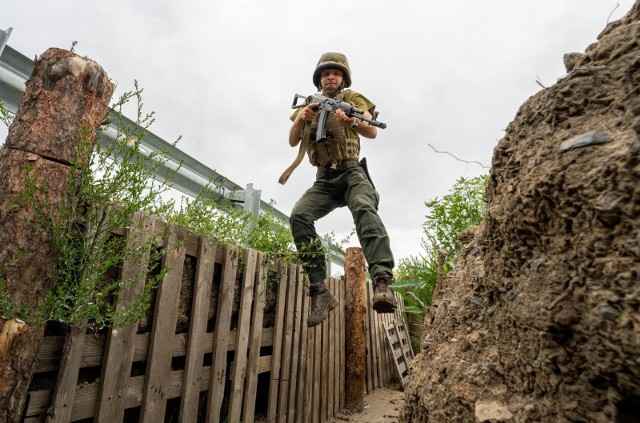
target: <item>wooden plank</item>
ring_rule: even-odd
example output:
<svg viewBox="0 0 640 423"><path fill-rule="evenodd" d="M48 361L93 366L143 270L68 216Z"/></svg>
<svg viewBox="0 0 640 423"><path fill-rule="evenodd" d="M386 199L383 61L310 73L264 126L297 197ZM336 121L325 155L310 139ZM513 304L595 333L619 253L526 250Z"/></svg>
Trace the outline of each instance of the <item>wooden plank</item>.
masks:
<svg viewBox="0 0 640 423"><path fill-rule="evenodd" d="M75 389L78 382L78 377L85 340L85 330L74 327L71 327L67 336L61 361L57 380L49 409L47 413L48 417L47 421L51 423L60 422L66 422L70 421L73 405Z"/></svg>
<svg viewBox="0 0 640 423"><path fill-rule="evenodd" d="M308 283L308 279L303 273L303 277L298 289L302 298L302 307L300 313L300 340L301 338L299 353L300 358L299 360L298 383L296 401L296 408L295 423L305 423L309 420L306 414L309 395L309 385L310 381L308 369L309 357L309 330L306 322L309 311L310 299L303 287Z"/></svg>
<svg viewBox="0 0 640 423"><path fill-rule="evenodd" d="M48 336L43 338L37 358L36 373L58 370L66 336ZM85 338L84 345L84 352L81 359L80 368L100 366L102 362L106 336L102 334L93 334ZM134 347L134 356L132 361L143 361L147 354L149 339L149 333L135 334ZM187 352L188 334L175 334L170 341L172 345L172 355L176 357L185 356ZM261 347L273 346L274 328L265 328L262 333L261 342ZM204 353L211 353L213 349L213 333L206 333L198 342L204 345ZM234 351L236 342L236 330L230 332L230 337L228 347L228 351Z"/></svg>
<svg viewBox="0 0 640 423"><path fill-rule="evenodd" d="M47 422L52 423L70 421L73 404L73 396L78 380L86 336L86 330L76 327L71 327L68 334L67 334L59 366L57 378L51 402L47 414ZM95 226L89 225L86 230L87 241L94 241L97 230ZM97 276L92 269L93 274L88 276L94 278Z"/></svg>
<svg viewBox="0 0 640 423"><path fill-rule="evenodd" d="M333 351L333 358L331 363L333 380L332 385L333 389L332 396L332 406L333 410L329 410L332 417L338 414L340 410L339 407L339 400L338 396L339 392L339 369L337 365L340 360L340 355L338 341L341 325L338 319L338 312L337 308L334 312L332 323L333 326L330 343L330 347ZM338 293L340 281L338 278L334 278L334 292Z"/></svg>
<svg viewBox="0 0 640 423"><path fill-rule="evenodd" d="M373 303L374 289L373 284L369 283L368 287L371 299L370 319L372 326L372 341L374 352L372 361L374 362L374 382L375 380L374 390L383 387L381 368L381 356L380 345L381 341L377 318L377 313L373 309Z"/></svg>
<svg viewBox="0 0 640 423"><path fill-rule="evenodd" d="M157 288L156 301L150 338L141 414L142 423L163 421L166 409L166 381L170 375L172 357L171 344L165 340L174 335L176 330L182 276L185 258L185 250L183 241L186 236L186 230L170 224L166 230L166 239L164 247L164 253L161 266L169 269L160 282Z"/></svg>
<svg viewBox="0 0 640 423"><path fill-rule="evenodd" d="M379 327L379 331L381 342L381 361L383 369L383 386L387 386L390 381L390 373L389 368L390 362L388 356L388 350L386 338L386 332L385 327L386 323L384 314L378 314Z"/></svg>
<svg viewBox="0 0 640 423"><path fill-rule="evenodd" d="M268 261L263 253L259 253L257 258L258 264L258 270L256 278L256 283L250 339L250 343L248 363L248 369L246 384L246 392L242 415L242 421L245 423L253 423L254 419L258 380L258 374L262 372L260 367L264 361L268 366L264 371L269 371L271 364L271 357L260 357L260 347L263 328L264 305L266 295L268 271Z"/></svg>
<svg viewBox="0 0 640 423"><path fill-rule="evenodd" d="M74 390L74 397L71 421L86 419L94 417L99 382L77 385ZM43 389L30 392L28 406L24 414L24 418L41 418L47 411L52 393L51 389ZM125 408L139 407L142 402L142 391L145 375L130 378L123 395ZM171 399L181 396L184 374L182 370L171 371L168 381L167 398ZM199 379L202 383L198 388L200 392L208 390L211 377L211 366L204 366ZM258 368L259 373L270 371L271 361L271 356L262 356L259 361Z"/></svg>
<svg viewBox="0 0 640 423"><path fill-rule="evenodd" d="M380 325L378 313L371 309L372 332L375 352L375 359L376 364L375 368L377 384L376 388L380 388L384 386L384 366L382 356L382 345L383 339L381 338ZM372 299L374 294L374 289L372 284L369 284L369 291Z"/></svg>
<svg viewBox="0 0 640 423"><path fill-rule="evenodd" d="M414 354L412 346L410 340L409 334L405 320L403 319L396 319L396 326L398 327L400 340L401 340L403 353L409 362L414 358Z"/></svg>
<svg viewBox="0 0 640 423"><path fill-rule="evenodd" d="M368 285L365 281L365 320L364 318L365 328L366 359L365 366L366 364L365 373L365 390L366 394L370 394L372 391L372 376L372 364L371 343L370 318L371 308L369 303L370 299L368 287Z"/></svg>
<svg viewBox="0 0 640 423"><path fill-rule="evenodd" d="M188 423L197 421L203 360L205 345L204 339L206 335L208 314L214 271L216 249L214 240L207 237L198 237L197 265L194 285L188 341L186 349L186 358L179 418L179 423Z"/></svg>
<svg viewBox="0 0 640 423"><path fill-rule="evenodd" d="M387 335L386 334L387 338L391 343L392 341L392 348L396 348L396 343L399 347L400 345L400 339L398 335L398 331L394 320L389 324L388 324L386 329Z"/></svg>
<svg viewBox="0 0 640 423"><path fill-rule="evenodd" d="M398 332L398 326L396 325L396 321L391 321L386 327L386 333L389 347L392 350L391 355L393 358L393 362L396 372L396 374L400 380L401 384L404 386L408 377L408 363L402 349L402 344Z"/></svg>
<svg viewBox="0 0 640 423"><path fill-rule="evenodd" d="M314 343L314 358L313 381L313 398L311 420L312 423L320 423L320 410L322 405L320 401L321 375L322 349L322 324L313 327L311 331L315 334Z"/></svg>
<svg viewBox="0 0 640 423"><path fill-rule="evenodd" d="M342 306L342 302L340 298L340 292L342 289L342 279L336 279L334 284L335 290L334 292L339 304L334 310L333 314L335 333L332 347L335 351L334 358L334 376L335 380L334 397L334 415L338 414L341 410L340 403L341 386L340 367L341 358L340 339L341 328L345 325L341 320L341 315L340 311Z"/></svg>
<svg viewBox="0 0 640 423"><path fill-rule="evenodd" d="M231 383L230 402L228 421L233 422L240 421L242 414L242 409L247 366L250 327L251 321L251 313L254 295L254 285L256 277L257 251L250 249L245 249L243 258L244 268L241 288L237 328L237 338L234 365L234 378Z"/></svg>
<svg viewBox="0 0 640 423"><path fill-rule="evenodd" d="M398 346L398 348L394 348L392 351L392 355L393 359L397 361L398 360L402 358L403 356L402 350L399 348L399 344L397 344ZM392 342L391 340L390 342Z"/></svg>
<svg viewBox="0 0 640 423"><path fill-rule="evenodd" d="M407 377L409 370L410 363L414 357L413 352L409 338L409 335L407 330L406 323L403 319L396 319L395 322L398 333L398 337L400 342L403 360L406 367ZM406 382L406 375L400 378L405 379L402 383Z"/></svg>
<svg viewBox="0 0 640 423"><path fill-rule="evenodd" d="M322 328L321 355L321 373L320 396L320 423L327 421L327 397L329 381L328 378L328 353L329 323L329 319L325 319L321 324Z"/></svg>
<svg viewBox="0 0 640 423"><path fill-rule="evenodd" d="M287 422L295 422L296 408L297 403L296 398L298 382L298 368L300 351L302 324L306 326L306 322L302 317L302 291L303 271L300 266L296 266L296 277L294 283L291 288L294 290L294 304L295 304L293 320L292 344L291 367L289 379L288 407L287 416Z"/></svg>
<svg viewBox="0 0 640 423"><path fill-rule="evenodd" d="M255 366L256 374L264 373L266 372L270 372L272 360L272 356L262 356L257 359ZM234 379L235 361L230 362L230 371L228 375L228 380L231 381Z"/></svg>
<svg viewBox="0 0 640 423"><path fill-rule="evenodd" d="M278 297L276 305L276 314L274 324L274 335L272 361L271 378L269 392L267 416L267 422L271 423L276 421L278 414L278 402L279 386L281 375L282 340L284 334L286 303L288 280L287 264L280 260L278 270L280 277L278 289Z"/></svg>
<svg viewBox="0 0 640 423"><path fill-rule="evenodd" d="M217 301L218 307L216 318L213 352L213 367L209 389L207 408L208 423L219 423L221 420L221 409L224 396L226 371L227 365L227 347L229 342L231 321L236 275L238 264L238 250L235 246L226 245L223 249L222 280L219 288Z"/></svg>
<svg viewBox="0 0 640 423"><path fill-rule="evenodd" d="M134 338L138 326L137 322L121 328L111 328L108 332L105 346L100 383L96 405L95 421L99 423L109 423L122 421L124 416L124 398L120 393L124 391L128 383L134 351ZM130 285L122 289L118 296L116 309L121 310L130 306L135 302L145 286L149 257L149 253L147 250L143 255L127 260L123 265L121 279L125 281L133 281ZM148 217L141 213L135 213L132 225L126 232L127 238L127 249L133 251L137 250L150 241L155 230L156 218Z"/></svg>
<svg viewBox="0 0 640 423"><path fill-rule="evenodd" d="M378 381L377 374L377 359L375 349L375 339L374 320L372 315L374 311L372 307L372 296L371 284L367 282L366 286L367 316L366 314L367 333L367 346L368 350L367 359L367 364L368 368L367 373L367 387L368 393L370 393L377 388Z"/></svg>
<svg viewBox="0 0 640 423"><path fill-rule="evenodd" d="M397 327L394 336L398 339L397 343L397 347L400 349L399 353L401 357L402 355L401 348L401 344L399 338L397 334ZM389 314L389 324L395 324L396 317L395 313L393 314ZM394 379L398 376L396 372L393 373ZM391 360L395 360L393 358L393 352L392 350ZM388 347L391 349L391 346Z"/></svg>
<svg viewBox="0 0 640 423"><path fill-rule="evenodd" d="M294 313L292 311L295 306L294 301L296 277L297 273L297 266L291 265L289 269L287 283L287 294L286 307L289 312L285 315L285 320L282 349L282 361L281 370L280 389L278 403L278 422L287 422L289 383L292 348L291 344L293 333L293 325Z"/></svg>
<svg viewBox="0 0 640 423"><path fill-rule="evenodd" d="M73 410L70 421L76 421L93 417L95 411L96 399L99 387L98 383L77 385L74 391L74 403ZM125 408L131 408L140 406L142 401L142 388L144 384L145 375L128 378L128 383L121 396L124 402ZM34 417L46 411L50 390L41 390L30 393L30 403L27 411L28 417ZM168 382L168 391L169 398L174 398L180 395L179 388L181 384L182 375L182 371L171 372Z"/></svg>
<svg viewBox="0 0 640 423"><path fill-rule="evenodd" d="M304 397L303 401L304 405L304 417L301 423L312 422L313 398L314 373L315 363L314 365L315 350L315 330L307 329L307 349L306 360L307 360L305 372L306 372L305 382ZM307 308L304 313L305 320L308 317L310 304L310 299L308 295L305 295Z"/></svg>
<svg viewBox="0 0 640 423"><path fill-rule="evenodd" d="M386 362L388 367L388 377L387 384L390 384L394 382L396 377L395 365L392 352L391 347L388 342L385 342L384 345ZM390 323L393 322L394 314L385 313L383 316L383 323L385 327Z"/></svg>
<svg viewBox="0 0 640 423"><path fill-rule="evenodd" d="M334 413L333 405L334 399L335 377L334 359L335 357L334 345L335 333L335 311L330 311L327 321L326 353L327 359L327 402L326 400L327 408L327 417L329 418L333 417ZM335 278L329 278L328 285L333 294L335 291Z"/></svg>
<svg viewBox="0 0 640 423"><path fill-rule="evenodd" d="M98 383L78 385L72 390L73 396L73 404L71 417L68 421L74 421L80 418L86 418L93 417L95 410L96 399L98 392ZM31 391L29 394L29 402L24 414L25 419L30 418L42 417L47 411L51 394L51 390L42 389L44 390Z"/></svg>
<svg viewBox="0 0 640 423"><path fill-rule="evenodd" d="M339 293L343 290L344 279L340 277L336 279L336 290L340 303L336 309L336 335L334 343L334 347L336 352L335 363L336 391L334 399L334 406L336 414L340 413L341 409L341 398L343 385L343 381L341 377L341 365L343 352L341 348L341 330L344 326L342 311L343 303Z"/></svg>
<svg viewBox="0 0 640 423"><path fill-rule="evenodd" d="M372 314L374 325L373 331L375 338L375 349L377 365L376 370L378 374L379 387L382 387L386 385L385 380L386 375L382 349L384 340L381 330L380 316L376 311Z"/></svg>
<svg viewBox="0 0 640 423"><path fill-rule="evenodd" d="M344 391L344 380L342 375L344 363L343 333L344 325L344 278L340 277L337 281L337 290L340 303L336 309L337 311L337 320L338 324L337 329L336 350L338 354L336 362L336 376L338 380L338 387L336 401L336 410L338 414L342 409L342 399Z"/></svg>
<svg viewBox="0 0 640 423"><path fill-rule="evenodd" d="M36 358L35 369L34 374L42 372L57 370L59 366L59 363L66 340L66 335L60 336L44 336L41 343ZM97 336L103 341L100 351L104 351L104 338L101 334ZM101 354L94 365L100 365L102 357ZM81 361L81 367L84 362L85 361Z"/></svg>
<svg viewBox="0 0 640 423"><path fill-rule="evenodd" d="M384 342L385 358L385 362L387 363L388 375L387 384L390 384L394 378L396 373L395 370L395 365L393 361L391 348L388 342ZM388 314L384 314L382 318L383 324L386 327L389 323L390 319Z"/></svg>
<svg viewBox="0 0 640 423"><path fill-rule="evenodd" d="M95 412L95 407L98 390L98 383L76 385L72 390L73 398L72 413L71 417L68 421L77 420L77 416L93 417ZM26 419L40 417L47 412L49 405L52 391L48 389L42 389L29 392L28 405L23 417Z"/></svg>
<svg viewBox="0 0 640 423"><path fill-rule="evenodd" d="M340 319L340 349L339 347L340 355L340 410L344 409L345 403L345 388L346 366L346 354L345 333L346 305L345 307L346 299L346 281L344 277L341 280L340 298L339 299L340 303L339 307Z"/></svg>

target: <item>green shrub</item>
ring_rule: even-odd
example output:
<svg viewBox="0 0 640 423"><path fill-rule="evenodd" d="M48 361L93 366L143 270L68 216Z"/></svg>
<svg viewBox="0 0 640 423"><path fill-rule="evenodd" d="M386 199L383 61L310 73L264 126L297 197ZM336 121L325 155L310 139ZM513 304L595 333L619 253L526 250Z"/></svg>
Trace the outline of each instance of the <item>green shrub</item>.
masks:
<svg viewBox="0 0 640 423"><path fill-rule="evenodd" d="M411 257L400 260L395 277L396 281L393 285L394 290L401 295L405 303L405 312L409 314L410 330L414 349L418 348L423 326L422 322L431 303L438 276L438 253L443 251L446 255L443 266L444 274L448 273L454 266L455 259L460 249L460 241L457 235L471 225L477 225L482 221L485 207L483 196L487 181L487 176L483 175L471 179L459 178L449 194L440 199L435 199L424 203L428 210L423 228L425 236L422 242L424 254L417 257Z"/></svg>
<svg viewBox="0 0 640 423"><path fill-rule="evenodd" d="M423 228L425 236L422 242L422 246L426 252L427 262L431 264L437 264L437 256L440 251L447 253L448 260L453 259L460 249L460 241L457 236L470 226L479 224L483 218L485 207L483 197L487 182L487 175L482 175L471 179L461 178L457 180L450 192L441 199L436 198L424 204L429 209Z"/></svg>
<svg viewBox="0 0 640 423"><path fill-rule="evenodd" d="M150 214L160 214L172 205L161 201L162 194L170 188L166 183L158 183L153 180L154 171L168 160L168 151L152 152L153 165L148 165L140 152L141 141L153 119L153 114L142 115L141 91L136 82L134 91L124 93L112 107L115 112L117 131L114 143L104 152L98 142L88 139L86 128L80 128L78 135L79 142L76 154L68 173L67 194L56 215L49 216L50 204L46 204L46 186L37 184L31 169L27 168L27 183L18 201L33 208L35 215L35 224L47 233L55 250L57 260L55 289L47 294L46 301L39 310L31 310L28 304L17 305L0 290L0 305L5 316L22 318L36 324L49 320L75 326L98 329L107 326L119 326L139 319L146 312L151 291L167 270L152 267L126 280L119 277L117 269L126 260L135 260L147 254L151 263L159 263L161 240L153 239L138 248L128 248L126 238L115 235L116 231L126 227L135 230L134 214L142 210ZM130 285L143 276L148 279L142 294L132 306L126 309L116 310L114 300L117 291ZM131 100L138 101L137 128L130 128L121 121L121 108Z"/></svg>

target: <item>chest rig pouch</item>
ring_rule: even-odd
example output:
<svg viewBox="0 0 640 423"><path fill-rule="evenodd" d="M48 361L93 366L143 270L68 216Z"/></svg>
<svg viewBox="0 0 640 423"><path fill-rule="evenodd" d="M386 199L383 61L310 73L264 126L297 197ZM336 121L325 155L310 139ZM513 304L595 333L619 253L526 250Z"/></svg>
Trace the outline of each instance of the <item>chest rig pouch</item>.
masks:
<svg viewBox="0 0 640 423"><path fill-rule="evenodd" d="M310 125L305 125L303 136L309 140L307 151L310 162L313 166L324 167L333 162L337 162L347 159L358 159L360 152L360 141L358 137L352 138L347 138L347 130L340 122L333 112L327 116L325 127L327 136L325 139L315 140L316 136L318 124L319 114L316 115ZM341 101L347 101L349 91L344 92L340 92L335 98Z"/></svg>

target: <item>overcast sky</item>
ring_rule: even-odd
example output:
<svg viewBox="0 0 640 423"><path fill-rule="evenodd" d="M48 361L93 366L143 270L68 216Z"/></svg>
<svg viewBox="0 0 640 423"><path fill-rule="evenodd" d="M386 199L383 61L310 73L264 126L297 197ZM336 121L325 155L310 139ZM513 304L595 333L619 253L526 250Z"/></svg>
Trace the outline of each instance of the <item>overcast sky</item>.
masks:
<svg viewBox="0 0 640 423"><path fill-rule="evenodd" d="M451 0L434 2L427 0L312 2L301 0L166 1L115 0L105 1L51 0L3 1L0 10L0 29L14 28L7 45L32 58L52 47L69 49L76 40L75 52L98 62L117 85L116 96L132 89L136 79L143 89L144 108L157 114L151 131L170 143L182 134L178 148L240 185L252 183L266 201L275 200L277 208L288 215L303 191L311 185L316 174L306 158L284 187L276 181L298 152L287 144L293 95L313 93L312 73L321 54L329 50L346 53L352 72L352 88L363 93L377 105L379 120L388 124L375 140L362 139L362 151L381 197L380 214L388 230L396 259L421 254L422 225L427 210L423 203L446 194L459 177L471 178L489 171L476 164L466 164L432 150L428 144L466 160L490 165L493 150L522 103L542 88L536 81L548 87L564 74L563 53L585 51L607 24L624 16L635 2L628 0ZM348 209L339 209L318 223L319 233L335 232L339 239L354 227ZM347 246L358 246L355 236ZM6 129L0 129L0 137L6 138Z"/></svg>

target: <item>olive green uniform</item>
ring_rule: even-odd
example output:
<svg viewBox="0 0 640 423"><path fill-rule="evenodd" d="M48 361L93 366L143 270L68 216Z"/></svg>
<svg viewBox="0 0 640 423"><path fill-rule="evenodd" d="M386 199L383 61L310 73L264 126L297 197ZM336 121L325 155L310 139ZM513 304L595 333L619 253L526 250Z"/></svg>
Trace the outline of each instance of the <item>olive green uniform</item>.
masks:
<svg viewBox="0 0 640 423"><path fill-rule="evenodd" d="M358 134L353 129L344 127L331 112L326 123L328 138L317 143L314 138L318 119L317 114L313 122L306 123L302 136L307 138L308 144L307 153L311 164L317 167L316 181L302 196L293 208L290 219L291 227L296 246L301 256L304 268L312 284L323 281L326 277L326 265L325 258L315 226L315 222L337 208L347 205L353 217L358 238L369 267L369 273L373 276L382 271L392 273L394 261L387 232L378 214L379 195L358 162L360 151L360 142ZM335 97L346 102L352 102L358 109L374 112L376 106L362 95L352 90L344 90ZM294 120L299 110L290 117Z"/></svg>

